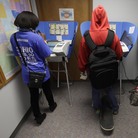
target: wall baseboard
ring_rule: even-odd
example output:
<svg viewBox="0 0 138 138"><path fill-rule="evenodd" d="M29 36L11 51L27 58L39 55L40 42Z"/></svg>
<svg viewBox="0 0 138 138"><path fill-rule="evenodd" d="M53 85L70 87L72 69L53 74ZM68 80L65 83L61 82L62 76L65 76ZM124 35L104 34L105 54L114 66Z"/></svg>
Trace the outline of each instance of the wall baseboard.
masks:
<svg viewBox="0 0 138 138"><path fill-rule="evenodd" d="M9 138L14 138L21 127L22 125L26 120L31 113L32 112L31 107L30 107L22 119L13 132Z"/></svg>

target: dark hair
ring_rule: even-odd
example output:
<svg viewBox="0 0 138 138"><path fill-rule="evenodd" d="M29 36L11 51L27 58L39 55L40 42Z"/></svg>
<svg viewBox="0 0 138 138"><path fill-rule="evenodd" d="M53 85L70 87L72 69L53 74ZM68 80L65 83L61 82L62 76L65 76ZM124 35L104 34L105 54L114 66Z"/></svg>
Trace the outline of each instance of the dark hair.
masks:
<svg viewBox="0 0 138 138"><path fill-rule="evenodd" d="M30 29L34 29L35 30L39 23L39 20L37 16L33 13L29 11L24 11L20 13L19 13L16 18L14 22L14 25L21 28Z"/></svg>

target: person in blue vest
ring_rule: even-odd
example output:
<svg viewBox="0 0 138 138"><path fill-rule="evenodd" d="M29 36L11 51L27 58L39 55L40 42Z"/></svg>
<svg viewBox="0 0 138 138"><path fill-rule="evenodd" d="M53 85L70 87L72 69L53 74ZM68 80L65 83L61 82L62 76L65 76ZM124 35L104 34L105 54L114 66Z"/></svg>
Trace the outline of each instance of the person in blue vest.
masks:
<svg viewBox="0 0 138 138"><path fill-rule="evenodd" d="M40 112L39 101L39 88L32 88L28 86L29 81L29 73L27 68L28 66L29 70L36 72L45 72L46 70L46 75L43 82L42 87L44 93L48 102L50 111L53 112L57 106L56 102L54 100L50 84L50 72L48 67L46 63L46 58L48 58L52 52L48 46L44 41L44 40L40 35L35 32L35 30L39 23L39 20L37 16L33 13L29 11L22 11L22 12L18 14L14 22L14 25L17 26L18 30L16 33L16 37L18 44L20 47L26 63L27 63L27 67L26 67L22 57L17 46L15 42L14 35L15 34L12 34L10 40L12 47L15 58L16 56L17 61L20 65L22 69L22 77L24 82L28 87L30 92L30 100L31 106L36 122L36 123L40 125L44 120L46 117L46 113L42 113Z"/></svg>

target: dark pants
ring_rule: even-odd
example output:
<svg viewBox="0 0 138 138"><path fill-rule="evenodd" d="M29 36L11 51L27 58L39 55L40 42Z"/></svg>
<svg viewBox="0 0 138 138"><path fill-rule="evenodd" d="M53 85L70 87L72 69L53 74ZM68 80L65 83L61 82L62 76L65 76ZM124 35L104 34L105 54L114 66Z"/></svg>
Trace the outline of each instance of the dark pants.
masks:
<svg viewBox="0 0 138 138"><path fill-rule="evenodd" d="M94 109L106 108L102 106L104 106L106 105L103 105L102 100L101 100L103 95L106 94L106 96L110 102L110 105L109 105L113 110L117 110L119 107L117 100L113 91L113 87L112 86L108 87L105 89L94 89L96 88L92 87L92 100Z"/></svg>
<svg viewBox="0 0 138 138"><path fill-rule="evenodd" d="M30 101L32 110L35 117L38 117L41 113L40 114L39 101L39 88L29 88L30 92ZM50 85L50 79L46 81L45 81L42 86L42 88L48 102L49 106L52 106L54 104L54 100Z"/></svg>

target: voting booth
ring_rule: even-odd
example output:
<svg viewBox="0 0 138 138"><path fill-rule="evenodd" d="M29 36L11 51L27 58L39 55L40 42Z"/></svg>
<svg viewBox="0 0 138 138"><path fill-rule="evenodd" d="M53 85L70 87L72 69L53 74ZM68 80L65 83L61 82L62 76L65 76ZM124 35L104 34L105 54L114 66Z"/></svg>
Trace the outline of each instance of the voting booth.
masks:
<svg viewBox="0 0 138 138"><path fill-rule="evenodd" d="M72 21L40 21L38 27L37 26L36 31L38 30L46 35L46 38L47 44L53 52L53 53L49 59L48 62L55 62L59 65L58 66L56 70L51 70L51 72L56 72L57 74L57 87L59 87L59 77L61 72L64 72L66 76L67 85L68 89L69 99L70 105L71 103L71 96L69 82L68 72L67 65L68 60L71 56L73 49L75 41L75 39L78 27L78 22ZM62 64L64 68L65 69L60 69L60 64Z"/></svg>
<svg viewBox="0 0 138 138"><path fill-rule="evenodd" d="M78 22L72 21L41 21L40 20L39 25L36 30L39 30L46 35L46 40L49 41L68 41L70 43L67 57L70 58L73 47L73 46L75 39L76 34L78 27Z"/></svg>
<svg viewBox="0 0 138 138"><path fill-rule="evenodd" d="M136 25L132 24L134 23L126 22L109 22L110 24L110 29L114 31L116 33L120 40L120 42L122 42L124 43L121 43L123 52L123 56L124 58L127 57L127 56L135 44L137 40L137 29ZM86 22L82 22L80 26L81 35L83 36L86 31L90 29L90 26L91 22L89 21L84 21ZM121 65L121 63L119 67L120 71L118 72L120 72L119 77L120 81L120 85L119 100L119 104L120 102L120 97L122 90L122 78L121 74L122 76L121 72L122 70Z"/></svg>
<svg viewBox="0 0 138 138"><path fill-rule="evenodd" d="M109 22L110 24L110 29L114 31L116 33L120 40L121 42L121 37L122 39L124 33L125 36L124 37L127 39L124 39L125 43L129 43L127 41L131 40L129 41L131 41L130 45L127 45L128 49L129 49L128 53L130 52L132 48L135 44L137 39L137 29L136 25L132 24L134 23L126 22ZM86 21L82 23L81 24L80 26L81 34L83 36L86 30L89 30L91 22L90 21Z"/></svg>

